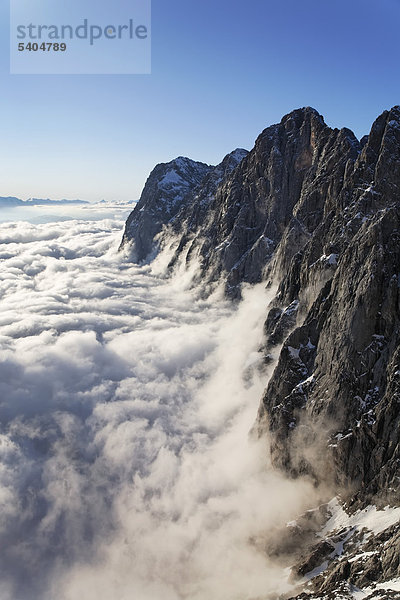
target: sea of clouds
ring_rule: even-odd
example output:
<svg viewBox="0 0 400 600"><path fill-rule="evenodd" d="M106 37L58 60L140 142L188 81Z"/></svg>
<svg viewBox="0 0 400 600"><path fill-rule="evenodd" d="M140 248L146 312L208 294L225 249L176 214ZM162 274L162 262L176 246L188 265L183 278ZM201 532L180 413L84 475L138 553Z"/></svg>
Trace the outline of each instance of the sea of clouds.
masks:
<svg viewBox="0 0 400 600"><path fill-rule="evenodd" d="M286 589L286 572L266 555L272 529L290 520L312 502L313 492L307 484L290 481L269 468L267 439L256 442L249 435L268 376L258 353L269 296L262 285L245 290L243 302L235 308L218 292L206 300L200 298L186 273L165 277L163 257L151 265L137 266L117 250L122 234L122 220L64 221L35 225L27 222L0 223L0 600L250 600Z"/></svg>

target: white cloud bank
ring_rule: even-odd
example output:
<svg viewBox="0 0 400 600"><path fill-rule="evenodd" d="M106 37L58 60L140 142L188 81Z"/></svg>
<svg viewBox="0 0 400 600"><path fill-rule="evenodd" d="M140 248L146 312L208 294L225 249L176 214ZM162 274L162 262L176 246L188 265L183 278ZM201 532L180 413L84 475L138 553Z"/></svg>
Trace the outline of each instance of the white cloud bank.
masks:
<svg viewBox="0 0 400 600"><path fill-rule="evenodd" d="M284 588L284 569L268 560L262 548L267 546L271 529L295 516L309 503L313 493L306 484L287 481L269 468L266 442L252 443L248 437L268 374L260 368L258 352L268 299L262 285L248 290L238 311L217 296L205 302L177 281L166 280L149 267L134 266L116 252L121 235L121 221L73 221L40 225L0 223L0 475L0 596L2 600L237 600L263 598Z"/></svg>

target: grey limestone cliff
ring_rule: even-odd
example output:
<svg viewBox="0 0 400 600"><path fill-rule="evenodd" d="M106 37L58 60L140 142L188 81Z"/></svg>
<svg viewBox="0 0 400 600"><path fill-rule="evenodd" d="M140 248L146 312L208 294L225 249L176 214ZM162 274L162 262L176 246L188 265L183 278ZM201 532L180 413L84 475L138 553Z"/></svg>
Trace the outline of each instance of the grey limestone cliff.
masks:
<svg viewBox="0 0 400 600"><path fill-rule="evenodd" d="M314 109L307 107L286 115L279 124L264 129L250 152L238 151L226 157L219 167L209 167L183 159L185 168L169 189L167 201L164 187L167 166L156 167L146 185L140 202L128 220L123 243L133 245L139 261L152 251L155 242L160 249L172 242L171 268L177 261L197 259L202 283L223 282L228 296L239 297L242 282L277 282L279 291L265 315L265 359L274 347L279 349L279 358L260 404L255 430L261 436L269 432L273 464L294 476L305 475L341 493L349 511L359 511L369 505L400 505L400 143L400 106L379 115L368 136L359 141L349 129L331 129ZM315 575L316 586L296 598L351 598L352 589L364 585L359 570L375 584L398 576L399 527L394 527L372 543L362 564L355 554L358 547L343 539L340 557L332 551L332 538L320 546L307 535L309 549L297 571L299 576L313 570L318 556L326 562L324 574ZM385 552L374 560L369 552L377 554L384 544ZM381 588L371 598L387 598Z"/></svg>

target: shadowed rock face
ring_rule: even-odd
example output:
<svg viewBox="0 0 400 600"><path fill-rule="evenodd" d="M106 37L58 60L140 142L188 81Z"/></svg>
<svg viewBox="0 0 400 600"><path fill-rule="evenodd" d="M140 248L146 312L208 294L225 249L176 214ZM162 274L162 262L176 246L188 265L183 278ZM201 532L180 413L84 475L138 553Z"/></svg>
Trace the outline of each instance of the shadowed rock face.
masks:
<svg viewBox="0 0 400 600"><path fill-rule="evenodd" d="M234 296L240 294L240 284L245 281L252 283L262 280L265 269L284 235L287 247L292 253L297 245L303 245L313 230L317 227L340 191L346 166L357 158L360 145L350 130L333 130L326 126L321 116L311 108L297 110L283 118L280 124L269 127L260 135L250 153L238 150L227 156L219 166L207 172L201 185L193 184L190 194L179 194L172 210L164 211L160 202L159 175L164 176L165 165L159 165L150 176L138 205L128 220L123 243L140 248L145 236L147 251L151 240L165 226L158 240L161 247L173 236L176 241L176 251L172 263L184 256L190 258L195 255L200 259L202 281L213 282L225 278L228 292ZM145 252L138 252L137 260L142 259ZM290 260L290 252L286 252L285 261Z"/></svg>
<svg viewBox="0 0 400 600"><path fill-rule="evenodd" d="M336 202L330 201L324 217L305 243L290 260L286 273L282 273L275 310L297 300L301 315L299 324L285 341L277 368L264 395L259 415L261 430L266 426L272 430L274 443L272 450L276 464L295 473L306 470L313 471L320 477L326 463L332 464L332 476L343 485L350 483L361 491L364 499L378 495L384 501L399 500L397 486L386 485L395 474L398 456L398 386L397 376L399 336L400 208L399 202L400 180L400 111L397 107L378 118L372 127L371 134L356 160L347 162L341 187L337 187ZM277 264L289 263L283 239L276 253ZM321 465L317 456L312 457L312 448L317 442L325 448Z"/></svg>
<svg viewBox="0 0 400 600"><path fill-rule="evenodd" d="M202 281L218 281L225 278L228 295L239 296L241 282L255 283L263 279L265 270L284 236L289 254L297 245L301 247L323 218L326 207L341 186L346 163L357 158L359 145L353 134L348 130L332 130L326 126L322 118L314 109L306 108L294 112L283 118L281 123L267 128L258 138L253 149L226 178L221 181L214 194L208 195L198 191L196 204L204 204L207 208L200 222L192 219L185 209L172 230L179 240L177 255L186 249L189 257L196 255L200 260ZM284 257L287 262L291 259L287 252Z"/></svg>
<svg viewBox="0 0 400 600"><path fill-rule="evenodd" d="M121 247L131 247L133 259L137 262L152 258L163 243L163 236L159 235L163 228L169 227L178 228L179 224L183 234L183 221L190 221L192 227L201 225L209 200L222 180L235 168L240 160L248 153L244 150L239 149L226 156L222 163L216 167L211 166L182 157L177 158L170 162L157 165L151 173L146 183L140 199L127 221Z"/></svg>
<svg viewBox="0 0 400 600"><path fill-rule="evenodd" d="M227 295L238 298L242 282L278 282L278 292L265 317L265 352L283 342L278 362L262 399L255 429L261 437L269 430L273 463L295 476L305 473L347 492L347 503L355 510L370 503L400 505L400 294L400 107L394 107L377 118L369 135L359 142L349 129L331 129L313 108L298 109L261 133L250 153L236 151L215 168L194 164L175 198L161 204L160 177L165 177L165 164L155 168L147 183L140 202L128 220L123 243L134 245L139 260L151 251L155 234L160 248L171 243L174 250L171 264L196 257L200 264L199 279L206 283L225 281ZM351 586L362 584L353 563L334 565L333 561L313 598L352 597ZM390 548L380 562L373 558L363 570L378 582L399 574L393 559L398 543L398 527L385 547ZM330 548L329 543L309 550L314 558ZM299 573L314 563L306 557ZM387 597L378 591L374 598Z"/></svg>
<svg viewBox="0 0 400 600"><path fill-rule="evenodd" d="M284 341L277 366L262 399L257 424L260 436L268 429L272 436L272 457L275 465L294 474L310 473L319 481L327 481L343 492L351 511L375 504L382 508L388 504L399 505L400 449L400 294L400 109L396 107L377 118L356 160L347 162L340 188L326 206L322 220L305 242L296 246L297 253L291 252L283 236L268 271L270 275L280 274L280 287L266 324L267 346L276 343L275 336L286 331L290 335ZM379 585L398 577L399 524L377 536L354 538L350 530L339 532L339 538L344 541L341 556L330 551L328 542L337 542L336 538L309 542L297 571L297 576L313 570L315 556L319 557L320 574L312 578L308 591L295 597L323 600L352 597L357 588L368 588L370 599L400 598L400 593L389 589L380 589ZM298 315L297 326L289 333L293 318L293 306ZM285 327L288 311L291 322ZM326 547L325 555L317 554Z"/></svg>
<svg viewBox="0 0 400 600"><path fill-rule="evenodd" d="M176 215L191 190L198 185L212 168L204 163L196 162L184 157L179 157L170 162L157 165L153 170L147 180L139 201L128 218L120 248L131 245L133 258L137 262L141 262L150 256L158 248L155 244L155 237L161 230L164 224L168 223L172 217Z"/></svg>

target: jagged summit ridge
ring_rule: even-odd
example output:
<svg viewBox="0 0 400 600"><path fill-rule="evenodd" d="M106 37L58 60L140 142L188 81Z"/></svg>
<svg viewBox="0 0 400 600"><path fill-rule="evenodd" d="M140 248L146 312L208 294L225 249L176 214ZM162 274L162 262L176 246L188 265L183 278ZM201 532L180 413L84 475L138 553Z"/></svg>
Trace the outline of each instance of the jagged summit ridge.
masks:
<svg viewBox="0 0 400 600"><path fill-rule="evenodd" d="M183 249L190 241L189 256L195 252L200 255L203 269L207 279L218 280L224 271L227 275L227 286L234 289L241 280L256 281L261 279L264 259L257 256L267 250L270 254L281 234L280 227L289 220L294 206L298 200L301 184L307 169L319 162L318 148L326 142L330 148L336 139L327 139L331 134L350 146L354 154L359 150L357 138L348 130L332 130L326 126L322 117L314 108L306 107L294 111L283 117L281 123L265 129L256 141L255 146L248 156L246 151L238 149L226 156L219 166L200 171L200 176L193 181L190 174L178 172L178 177L171 173L183 162L187 165L189 160L181 157L165 165L158 165L149 177L137 208L129 218L123 243L137 246L136 259L141 260L151 253L152 244L147 243L142 247L142 229L148 229L153 238L161 232L160 219L152 217L159 225L140 227L140 220L145 218L149 209L143 210L143 203L150 203L161 210L159 188L169 184L167 199L168 209L162 217L162 225L168 225L174 217L174 236L182 235L178 247ZM196 235L196 240L189 239L187 227L190 223L192 235L196 218L192 213L193 203L209 206L209 213L214 215L221 207L219 195L224 197L223 214L217 214L218 222L227 221L223 227L216 228L213 217L202 229L203 236ZM253 228L256 235L249 235L249 227L244 234L246 239L234 250L230 238L230 226L249 219L247 197L253 204L251 210L260 225ZM252 189L241 190L243 179L252 180ZM213 250L217 246L220 250L219 255L214 262ZM207 175L209 179L200 186L200 180ZM240 164L241 168L235 179L236 167ZM245 203L236 193L244 193ZM158 241L162 248L163 242L162 235ZM172 172L167 176L164 172L165 168ZM180 232L177 216L179 212ZM298 182L291 182L294 177ZM238 239L237 231L233 234ZM234 207L242 207L239 211ZM215 205L209 204L215 200Z"/></svg>
<svg viewBox="0 0 400 600"><path fill-rule="evenodd" d="M203 222L189 231L187 215L181 213L180 228L175 225L174 234L179 238L178 253L188 252L188 256L197 255L200 260L202 281L218 282L222 277L226 279L226 289L230 295L237 295L240 284L244 281L252 283L263 280L264 271L289 224L293 221L293 226L300 236L306 235L309 229L314 229L323 217L324 204L328 203L336 192L331 186L340 184L347 161L356 159L360 150L358 141L349 130L331 130L314 109L300 109L284 117L281 123L268 128L257 138L254 148L220 184L214 194ZM303 228L299 227L299 216L305 221Z"/></svg>

